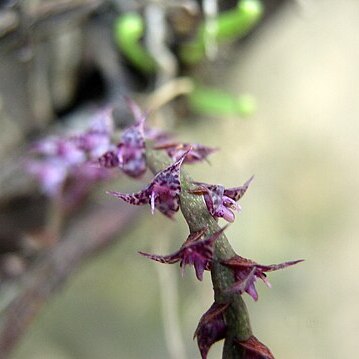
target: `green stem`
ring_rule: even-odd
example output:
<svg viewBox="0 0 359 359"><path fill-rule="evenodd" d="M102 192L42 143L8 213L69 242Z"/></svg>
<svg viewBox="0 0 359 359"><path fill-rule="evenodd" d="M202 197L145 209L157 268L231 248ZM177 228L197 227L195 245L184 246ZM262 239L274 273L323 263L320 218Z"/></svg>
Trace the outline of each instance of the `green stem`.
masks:
<svg viewBox="0 0 359 359"><path fill-rule="evenodd" d="M233 257L235 253L224 233L222 236L216 241L215 250L211 274L214 291L214 298L217 303L231 303L225 314L225 320L228 328L223 353L223 358L228 359L237 359L244 358L244 352L238 346L234 344L234 339L245 340L249 338L252 334L247 308L241 296L237 294L232 294L224 293L224 290L231 286L234 282L233 274L231 270L221 264L221 261ZM212 234L220 230L218 223L209 213L201 196L195 195L188 191L191 187L191 178L187 175L185 171L181 170L181 184L180 207L183 215L189 227L190 232L194 232L206 227L208 228L208 234ZM151 171L155 174L170 165L171 161L167 155L162 152L149 149L147 151L147 160ZM148 149L152 146L149 144Z"/></svg>
<svg viewBox="0 0 359 359"><path fill-rule="evenodd" d="M234 9L223 12L219 14L216 20L216 25L217 29L216 38L217 42L232 41L241 38L248 34L251 29L257 24L262 17L263 13L263 6L261 0L241 0ZM208 30L204 22L200 27L195 39L181 48L180 56L183 61L190 64L195 64L202 60L205 55L206 45L208 34Z"/></svg>
<svg viewBox="0 0 359 359"><path fill-rule="evenodd" d="M115 23L115 38L118 45L126 57L130 60L132 64L145 73L152 73L155 71L156 65L152 57L141 44L140 41L144 33L144 25L142 17L136 13L126 13L118 18Z"/></svg>

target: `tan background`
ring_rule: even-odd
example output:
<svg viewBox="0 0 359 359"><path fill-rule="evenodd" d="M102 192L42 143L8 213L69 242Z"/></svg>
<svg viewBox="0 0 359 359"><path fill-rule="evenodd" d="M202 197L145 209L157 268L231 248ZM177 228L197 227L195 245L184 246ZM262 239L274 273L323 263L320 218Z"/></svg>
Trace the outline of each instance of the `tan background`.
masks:
<svg viewBox="0 0 359 359"><path fill-rule="evenodd" d="M359 2L355 0L300 1L301 7L288 7L268 26L256 34L255 40L239 51L236 65L226 74L221 85L235 92L250 92L257 97L259 110L251 120L233 118L204 120L194 129L183 129L180 137L220 147L222 151L212 157L212 167L205 165L191 171L198 179L230 186L241 183L254 173L256 177L252 187L242 202L243 212L228 230L230 240L240 254L266 264L305 257L306 262L288 270L271 274L272 290L259 283L260 300L256 304L247 296L254 331L279 359L356 358L359 351L359 289L357 275L359 268L358 220L359 156L359 100ZM64 358L168 358L162 326L157 266L135 255L138 250L165 252L175 249L187 232L181 219L177 223L169 223L159 215L152 218L148 210L141 224L120 244L88 265L41 314L14 357L18 359ZM212 293L208 274L199 286L195 281L192 271L188 270L183 280L179 281L179 311L187 358L198 358L198 351L191 337L200 316L211 305ZM216 345L208 358L218 358L222 346ZM162 265L161 272L171 274L171 268ZM176 270L173 278L180 278Z"/></svg>

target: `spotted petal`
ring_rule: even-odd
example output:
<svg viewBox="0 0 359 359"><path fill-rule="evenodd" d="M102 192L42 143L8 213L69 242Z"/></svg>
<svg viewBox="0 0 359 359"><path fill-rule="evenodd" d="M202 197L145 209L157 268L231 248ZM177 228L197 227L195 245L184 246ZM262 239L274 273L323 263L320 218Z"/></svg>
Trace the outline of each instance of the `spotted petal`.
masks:
<svg viewBox="0 0 359 359"><path fill-rule="evenodd" d="M230 188L224 190L224 195L234 200L235 201L237 201L242 198L245 193L249 187L250 184L254 178L254 176L253 176L248 180L243 184L244 185L238 187Z"/></svg>
<svg viewBox="0 0 359 359"><path fill-rule="evenodd" d="M215 185L198 182L194 182L192 183L198 186L198 187L190 191L191 193L203 195L208 210L211 215L216 218L223 218L229 222L234 222L235 216L232 210L240 211L240 206L236 202L243 196L247 189L253 177L242 186L226 189L221 185Z"/></svg>
<svg viewBox="0 0 359 359"><path fill-rule="evenodd" d="M149 187L151 192L151 204L152 212L156 208L162 213L167 216L171 218L179 209L179 195L181 191L180 176L180 169L183 162L188 152L183 154L181 158L156 175Z"/></svg>
<svg viewBox="0 0 359 359"><path fill-rule="evenodd" d="M163 170L156 175L151 183L143 190L139 192L131 194L126 194L119 192L106 192L131 204L138 205L150 204L153 213L156 207L163 214L171 218L179 208L179 195L181 190L180 179L180 168L187 153L185 153L180 159Z"/></svg>
<svg viewBox="0 0 359 359"><path fill-rule="evenodd" d="M119 164L124 173L133 178L137 178L143 175L147 169L144 134L144 122L146 117L135 103L131 100L127 98L127 102L135 118L136 123L124 130L121 136L121 140L118 146L118 152Z"/></svg>
<svg viewBox="0 0 359 359"><path fill-rule="evenodd" d="M98 158L98 162L101 167L108 168L112 168L119 167L119 163L120 163L118 156L118 154L114 151L111 150L106 152L101 156Z"/></svg>
<svg viewBox="0 0 359 359"><path fill-rule="evenodd" d="M126 202L133 205L144 205L149 203L150 199L150 193L148 189L148 188L136 193L128 194L123 193L114 191L109 191L105 192L125 201Z"/></svg>

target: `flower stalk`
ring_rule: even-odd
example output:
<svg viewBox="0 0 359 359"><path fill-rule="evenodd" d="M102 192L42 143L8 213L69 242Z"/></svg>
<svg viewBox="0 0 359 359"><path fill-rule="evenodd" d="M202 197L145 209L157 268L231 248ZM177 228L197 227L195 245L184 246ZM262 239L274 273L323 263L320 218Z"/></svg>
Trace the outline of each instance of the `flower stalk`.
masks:
<svg viewBox="0 0 359 359"><path fill-rule="evenodd" d="M239 358L245 358L245 351L234 342L237 340L244 341L252 336L252 332L248 312L245 303L241 296L224 291L236 282L232 271L220 263L233 257L235 253L224 233L215 242L211 274L214 291L214 300L218 303L231 303L223 315L227 326L227 333L223 353L223 358L230 359ZM190 192L194 187L191 179L182 168L181 173L181 181L180 208L189 228L191 234L198 231L205 227L207 228L207 235L212 235L221 230L216 220L210 215L204 202L201 197ZM147 143L147 149L146 153L148 166L154 175L171 164L170 158L164 153L152 149L152 143Z"/></svg>

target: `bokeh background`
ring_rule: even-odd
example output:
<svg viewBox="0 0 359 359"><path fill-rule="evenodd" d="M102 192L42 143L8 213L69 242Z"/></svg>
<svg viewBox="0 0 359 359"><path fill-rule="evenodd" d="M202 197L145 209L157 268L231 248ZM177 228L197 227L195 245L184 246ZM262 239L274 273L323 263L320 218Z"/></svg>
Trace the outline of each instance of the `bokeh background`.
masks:
<svg viewBox="0 0 359 359"><path fill-rule="evenodd" d="M190 125L179 125L178 138L220 147L221 151L212 156L211 163L188 169L195 179L230 186L240 184L255 173L255 181L241 202L243 211L227 232L231 243L240 254L264 264L304 258L305 262L287 270L270 274L271 290L258 282L260 300L256 303L246 296L254 332L259 339L270 347L277 359L356 358L359 351L359 312L358 308L359 288L356 276L359 270L358 218L359 158L359 102L357 98L359 91L359 3L354 0L297 1L296 6L285 6L273 19L238 50L232 65L220 74L222 88L237 93L251 93L257 98L258 110L250 119L206 117ZM157 214L153 218L145 208L142 215L132 230L114 247L87 263L42 311L13 355L13 359L140 358L170 358L167 346L166 334L171 323L163 322L163 301L172 304L178 312L178 325L185 345L183 358L199 358L198 350L192 336L201 315L212 304L212 291L209 275L205 276L203 283L196 282L192 270L187 270L183 280L176 268L149 262L135 253L139 250L166 253L176 249L186 235L186 228L181 217L174 224ZM215 344L208 358L220 358L221 344Z"/></svg>

